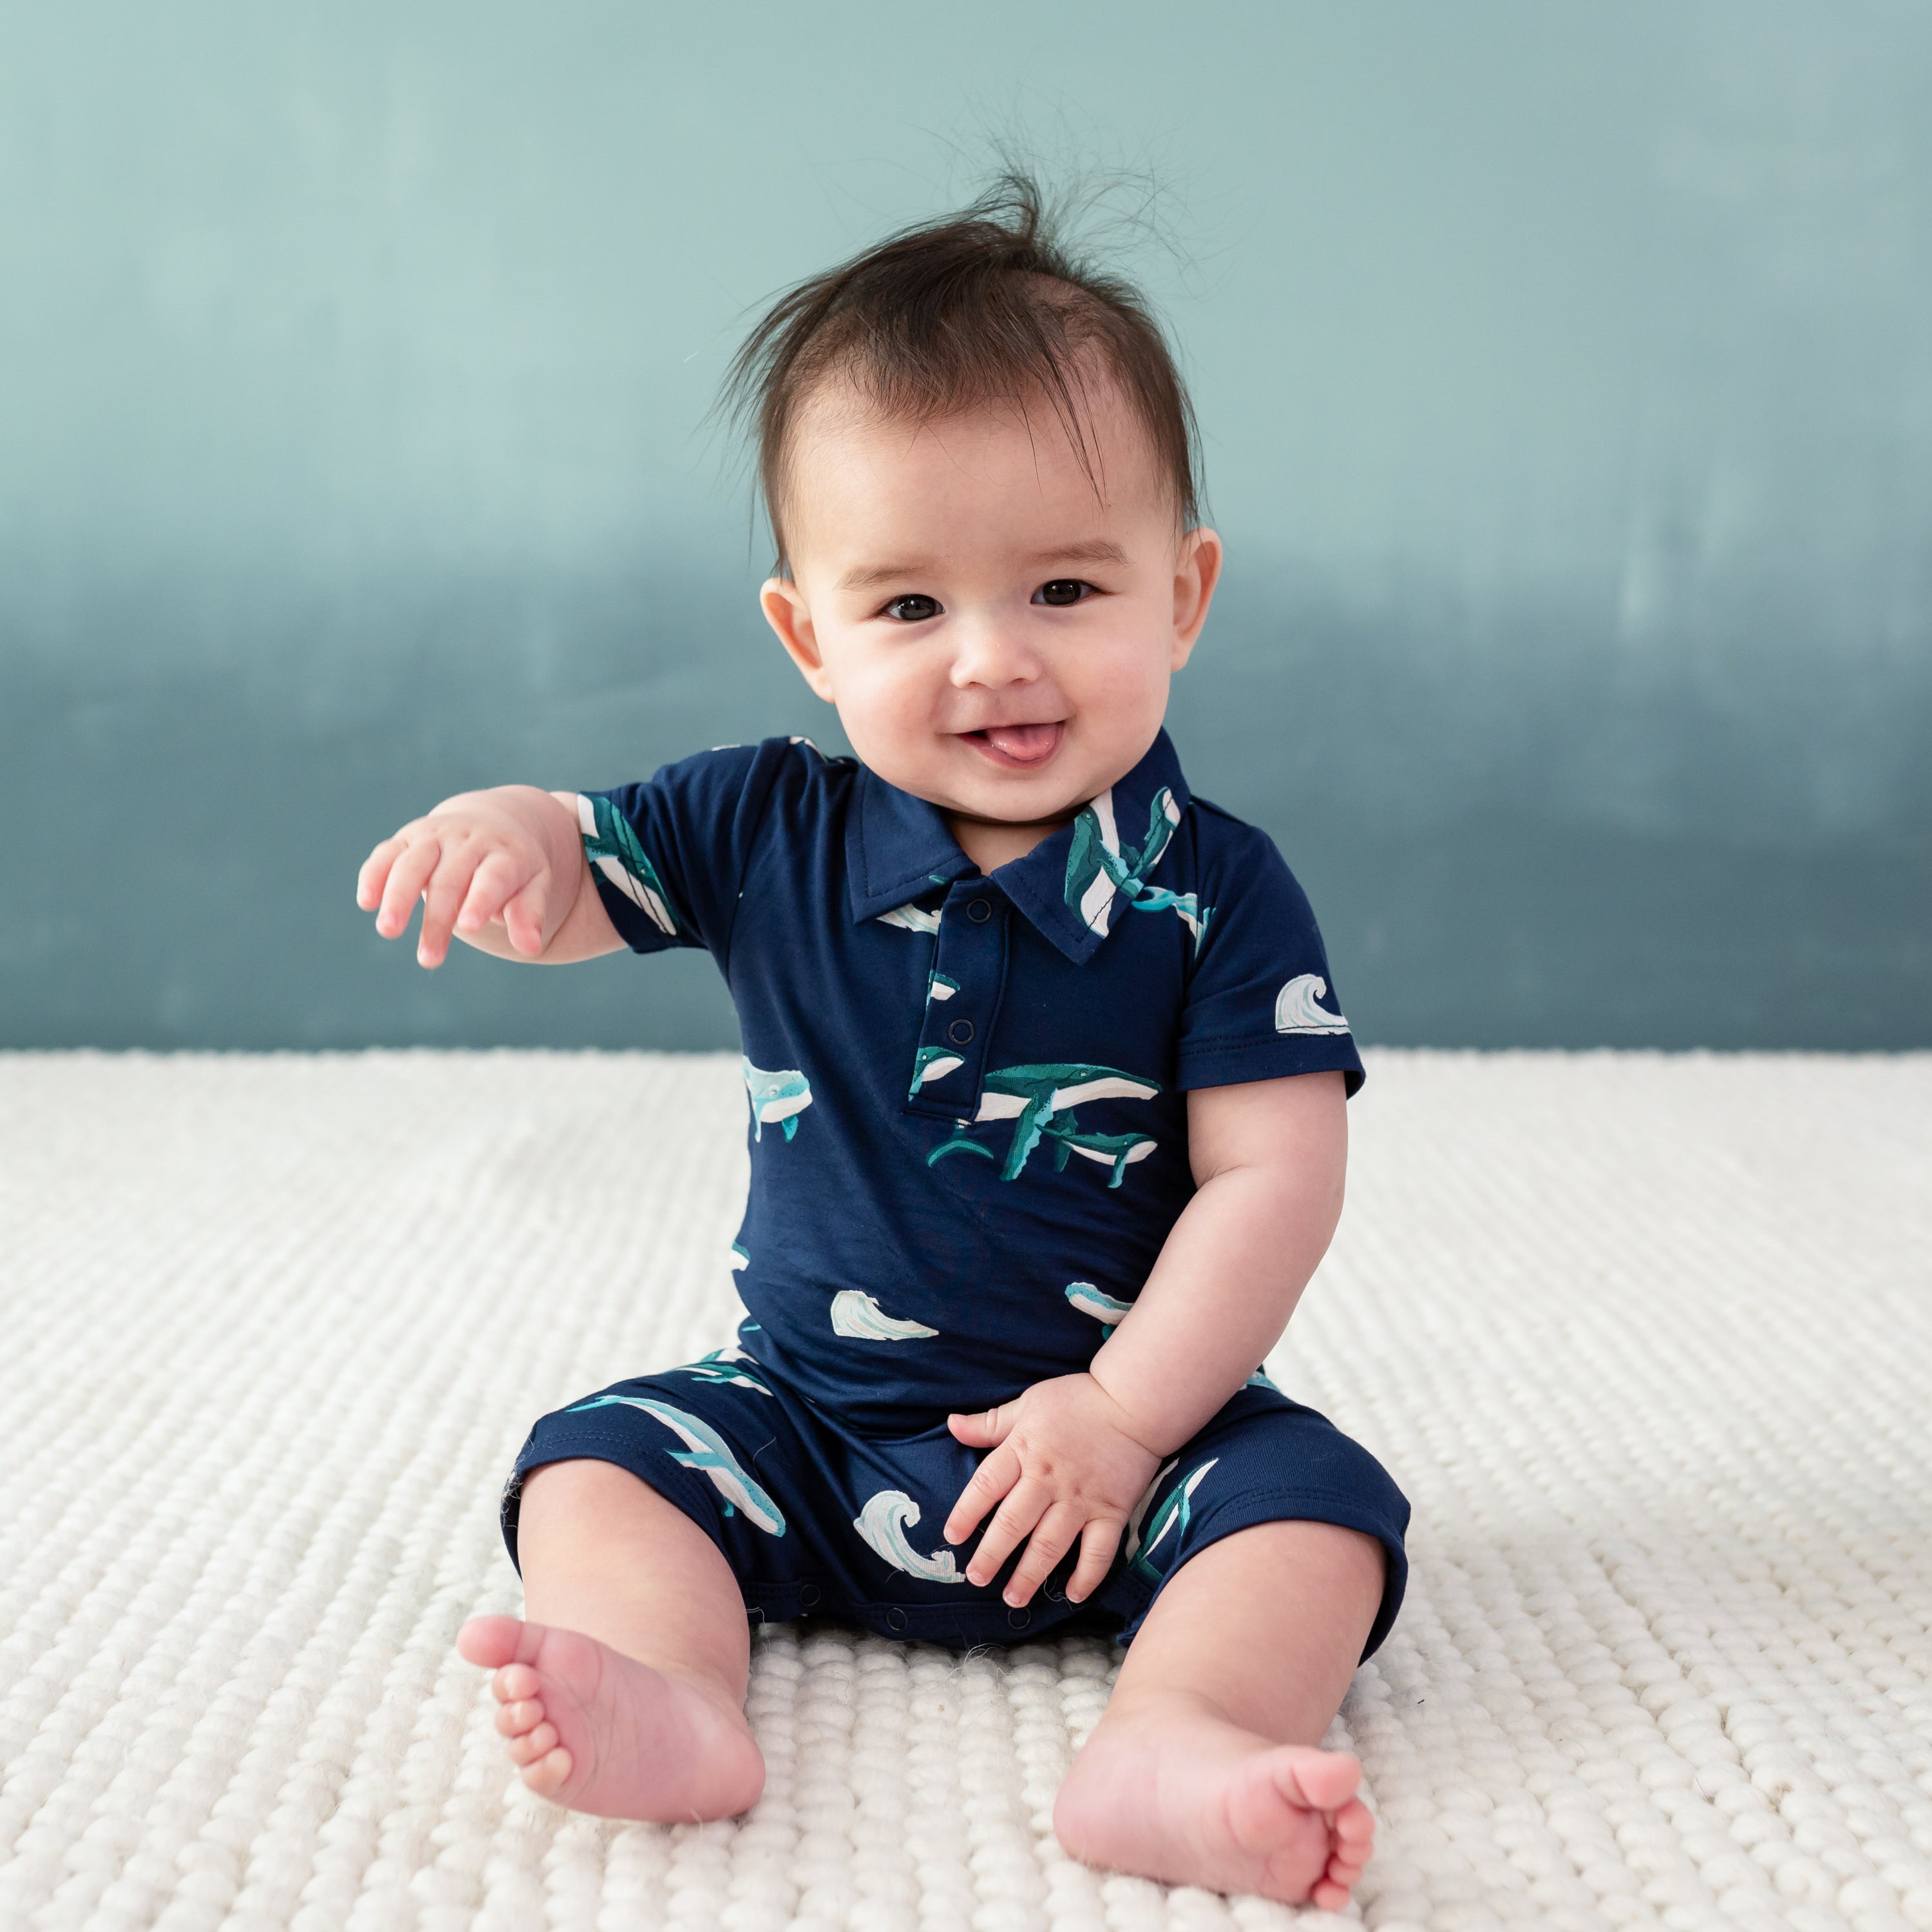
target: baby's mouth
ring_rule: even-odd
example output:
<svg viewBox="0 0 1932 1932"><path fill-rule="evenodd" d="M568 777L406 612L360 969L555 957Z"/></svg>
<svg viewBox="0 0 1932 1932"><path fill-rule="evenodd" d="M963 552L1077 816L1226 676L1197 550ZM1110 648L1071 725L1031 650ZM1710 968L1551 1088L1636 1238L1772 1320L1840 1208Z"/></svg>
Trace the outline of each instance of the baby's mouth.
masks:
<svg viewBox="0 0 1932 1932"><path fill-rule="evenodd" d="M998 725L960 734L996 763L1010 768L1034 768L1045 764L1056 751L1064 734L1064 720L1051 722Z"/></svg>

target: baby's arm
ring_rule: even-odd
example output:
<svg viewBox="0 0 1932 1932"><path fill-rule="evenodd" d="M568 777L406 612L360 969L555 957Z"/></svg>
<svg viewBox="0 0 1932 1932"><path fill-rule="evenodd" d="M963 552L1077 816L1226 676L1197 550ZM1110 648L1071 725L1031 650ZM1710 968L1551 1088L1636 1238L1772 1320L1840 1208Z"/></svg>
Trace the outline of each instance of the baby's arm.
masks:
<svg viewBox="0 0 1932 1932"><path fill-rule="evenodd" d="M962 1541L995 1502L1005 1498L974 1553L968 1574L985 1582L1023 1540L1029 1545L1004 1594L1009 1603L1024 1604L1077 1538L1082 1555L1066 1594L1078 1602L1103 1579L1129 1514L1162 1459L1192 1438L1253 1372L1280 1334L1332 1236L1342 1206L1346 1145L1344 1084L1340 1072L1322 1072L1196 1090L1189 1094L1190 1154L1198 1191L1170 1232L1139 1298L1083 1374L1050 1378L985 1415L950 1418L956 1438L991 1450L955 1505L944 1528L949 1541Z"/></svg>
<svg viewBox="0 0 1932 1932"><path fill-rule="evenodd" d="M473 946L502 958L566 964L622 948L593 883L579 832L575 796L526 786L507 786L453 796L376 846L358 873L357 902L364 910L377 910L376 931L386 939L401 934L419 896L424 908L417 957L422 965L434 968L446 958L452 932Z"/></svg>
<svg viewBox="0 0 1932 1932"><path fill-rule="evenodd" d="M1333 1237L1343 1204L1347 1132L1343 1075L1329 1071L1196 1090L1189 1094L1190 1154L1198 1191L1171 1232L1133 1308L1092 1360L1089 1372L1133 1420L1136 1433L1163 1456L1192 1438L1259 1366L1280 1336Z"/></svg>

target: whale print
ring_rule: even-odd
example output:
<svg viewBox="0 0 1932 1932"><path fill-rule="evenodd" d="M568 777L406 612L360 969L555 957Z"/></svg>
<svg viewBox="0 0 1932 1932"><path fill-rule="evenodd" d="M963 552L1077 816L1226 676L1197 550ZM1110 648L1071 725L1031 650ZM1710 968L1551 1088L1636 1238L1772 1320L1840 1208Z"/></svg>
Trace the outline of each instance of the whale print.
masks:
<svg viewBox="0 0 1932 1932"><path fill-rule="evenodd" d="M1276 999L1274 1015L1274 1030L1284 1034L1341 1034L1350 1032L1349 1023L1340 1014L1329 1012L1316 1003L1328 991L1326 982L1317 974L1304 974L1292 979L1282 987Z"/></svg>
<svg viewBox="0 0 1932 1932"><path fill-rule="evenodd" d="M812 1104L812 1095L805 1076L797 1070L768 1071L754 1066L748 1058L742 1058L742 1069L751 1103L754 1126L754 1140L761 1140L764 1124L779 1124L788 1142L794 1137L798 1125L797 1116Z"/></svg>
<svg viewBox="0 0 1932 1932"><path fill-rule="evenodd" d="M1064 890L1066 902L1096 935L1106 936L1117 890L1138 911L1172 910L1190 932L1198 955L1213 908L1200 906L1196 894L1179 894L1145 883L1166 851L1182 813L1169 788L1162 786L1152 800L1148 834L1140 848L1121 846L1115 824L1112 788L1091 801L1077 817L1070 848Z"/></svg>
<svg viewBox="0 0 1932 1932"><path fill-rule="evenodd" d="M688 1453L670 1452L677 1464L704 1473L726 1499L726 1514L740 1509L754 1526L772 1535L783 1536L786 1528L785 1520L776 1503L736 1462L730 1449L709 1426L698 1418L662 1402L605 1393L572 1407L569 1413L619 1403L649 1412L687 1444Z"/></svg>
<svg viewBox="0 0 1932 1932"><path fill-rule="evenodd" d="M770 1397L772 1392L760 1377L757 1364L744 1351L734 1346L711 1352L698 1362L682 1366L670 1372L687 1374L707 1382L745 1388Z"/></svg>
<svg viewBox="0 0 1932 1932"><path fill-rule="evenodd" d="M831 1326L836 1333L849 1338L878 1341L907 1340L935 1336L940 1331L914 1321L886 1316L873 1298L860 1291L848 1288L833 1296L830 1309Z"/></svg>
<svg viewBox="0 0 1932 1932"><path fill-rule="evenodd" d="M1068 1284L1063 1292L1066 1298L1075 1310L1093 1317L1109 1328L1120 1322L1133 1305L1103 1293L1090 1282L1076 1282Z"/></svg>
<svg viewBox="0 0 1932 1932"><path fill-rule="evenodd" d="M735 1241L730 1244L730 1252L732 1258L729 1265L734 1271L740 1271L749 1266L751 1258L748 1250L740 1244Z"/></svg>
<svg viewBox="0 0 1932 1932"><path fill-rule="evenodd" d="M1151 1561L1154 1551L1172 1528L1176 1531L1176 1548L1191 1520L1191 1497L1204 1476L1220 1459L1213 1458L1199 1466L1174 1489L1148 1526L1144 1544L1140 1540L1137 1525L1130 1526L1130 1538L1126 1552L1132 1568L1150 1580L1159 1581L1163 1573Z"/></svg>
<svg viewBox="0 0 1932 1932"><path fill-rule="evenodd" d="M596 870L667 935L675 936L678 930L662 881L637 839L632 826L607 798L579 794L577 801L580 833L586 856Z"/></svg>
<svg viewBox="0 0 1932 1932"><path fill-rule="evenodd" d="M1277 1394L1283 1393L1276 1384L1269 1378L1264 1370L1258 1369L1247 1380L1243 1386L1262 1388Z"/></svg>
<svg viewBox="0 0 1932 1932"><path fill-rule="evenodd" d="M944 1048L927 1046L919 1048L916 1056L914 1073L908 1097L914 1096L927 1080L942 1078L964 1064L962 1057Z"/></svg>
<svg viewBox="0 0 1932 1932"><path fill-rule="evenodd" d="M919 933L937 934L939 930L940 914L937 911L925 910L914 904L908 903L876 915L878 922Z"/></svg>
<svg viewBox="0 0 1932 1932"><path fill-rule="evenodd" d="M938 1583L956 1584L968 1580L957 1567L952 1551L946 1548L928 1557L912 1550L904 1530L921 1520L920 1506L902 1490L886 1490L874 1494L864 1505L853 1525L866 1542L886 1563L904 1573Z"/></svg>
<svg viewBox="0 0 1932 1932"><path fill-rule="evenodd" d="M1064 1171L1070 1154L1077 1153L1110 1167L1109 1189L1118 1187L1128 1165L1150 1155L1157 1144L1154 1137L1139 1134L1108 1135L1079 1129L1072 1109L1088 1101L1106 1098L1150 1099L1160 1091L1159 1084L1103 1066L1055 1063L997 1069L986 1076L978 1113L926 1156L928 1166L951 1152L969 1151L994 1160L993 1150L964 1131L970 1124L1011 1118L1016 1125L1001 1171L1002 1179L1016 1179L1043 1137L1053 1139L1055 1171Z"/></svg>
<svg viewBox="0 0 1932 1932"><path fill-rule="evenodd" d="M928 1001L945 1002L960 990L959 982L934 969L928 975L927 998Z"/></svg>

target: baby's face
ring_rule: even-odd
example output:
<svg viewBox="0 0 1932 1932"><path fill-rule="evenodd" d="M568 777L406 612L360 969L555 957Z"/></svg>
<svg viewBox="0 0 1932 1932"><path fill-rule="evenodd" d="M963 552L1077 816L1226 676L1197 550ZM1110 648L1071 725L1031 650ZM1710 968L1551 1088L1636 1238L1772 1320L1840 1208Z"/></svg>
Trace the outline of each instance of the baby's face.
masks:
<svg viewBox="0 0 1932 1932"><path fill-rule="evenodd" d="M808 405L794 440L787 518L794 576L764 586L765 613L815 692L835 704L854 752L878 775L969 824L1051 826L1125 775L1150 747L1164 717L1171 674L1185 662L1206 614L1221 560L1214 532L1180 532L1143 432L1122 406L1108 398L1092 420L1097 493L1062 425L1044 404L1025 423L1014 411L991 409L923 426L879 418L836 394Z"/></svg>

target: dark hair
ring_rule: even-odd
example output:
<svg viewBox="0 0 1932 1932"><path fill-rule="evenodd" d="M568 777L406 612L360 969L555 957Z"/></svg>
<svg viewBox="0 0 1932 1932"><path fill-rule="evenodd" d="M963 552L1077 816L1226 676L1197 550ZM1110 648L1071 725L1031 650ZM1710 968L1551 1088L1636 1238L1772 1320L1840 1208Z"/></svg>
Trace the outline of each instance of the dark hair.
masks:
<svg viewBox="0 0 1932 1932"><path fill-rule="evenodd" d="M789 439L800 406L815 384L833 372L850 378L884 415L920 422L936 421L978 404L1046 399L1066 430L1089 480L1096 480L1086 403L1086 368L1096 362L1113 379L1147 434L1184 529L1197 520L1199 499L1198 431L1191 404L1162 328L1132 284L1071 257L1060 243L1038 184L1028 173L1010 170L964 211L902 230L842 265L804 281L779 297L756 326L730 364L720 403L727 413L755 432L760 486L782 569L789 560L782 514Z"/></svg>

